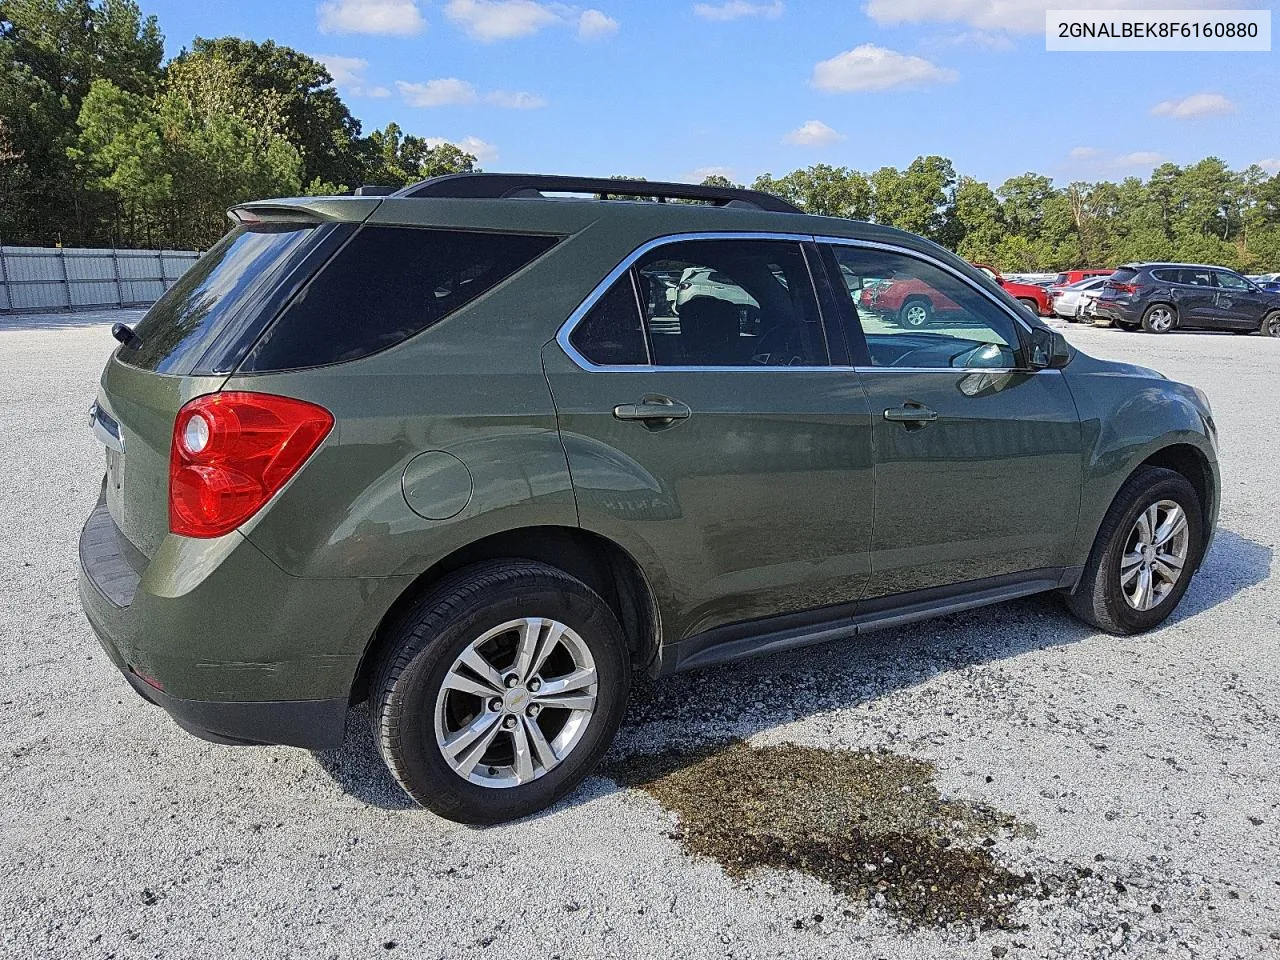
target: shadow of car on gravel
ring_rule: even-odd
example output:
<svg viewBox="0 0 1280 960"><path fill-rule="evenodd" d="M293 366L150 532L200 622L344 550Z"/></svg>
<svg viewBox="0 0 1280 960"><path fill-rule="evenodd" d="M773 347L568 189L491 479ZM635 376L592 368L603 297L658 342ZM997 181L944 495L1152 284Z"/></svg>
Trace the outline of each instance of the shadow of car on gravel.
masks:
<svg viewBox="0 0 1280 960"><path fill-rule="evenodd" d="M654 682L641 680L605 766L573 794L535 818L606 793L610 767L620 756L677 747L688 752L693 763L713 744L731 742L820 713L856 707L891 692L920 685L940 673L1017 657L1029 652L1070 644L1095 634L1069 615L1055 597L1042 595L852 638L680 674ZM1219 527L1210 554L1168 624L1172 625L1202 614L1270 577L1273 549ZM383 809L408 809L414 805L389 775L372 741L367 705L361 704L349 713L346 739L341 749L313 753L319 766L350 796ZM1141 638L1114 638L1116 643L1141 642Z"/></svg>

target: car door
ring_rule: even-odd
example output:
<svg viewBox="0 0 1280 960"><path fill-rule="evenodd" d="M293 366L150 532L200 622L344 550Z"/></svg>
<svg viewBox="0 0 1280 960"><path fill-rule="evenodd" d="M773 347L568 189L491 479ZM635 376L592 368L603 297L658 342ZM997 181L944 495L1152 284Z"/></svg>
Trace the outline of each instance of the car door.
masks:
<svg viewBox="0 0 1280 960"><path fill-rule="evenodd" d="M914 251L832 240L829 250L837 265L859 276L906 278L936 291L957 308L934 316L928 328L907 331L874 310L855 310L849 326L858 370L872 415L875 446L874 521L869 598L980 582L992 585L1021 580L1051 580L1080 558L1070 554L1077 524L1082 478L1081 424L1070 391L1058 370L1032 370L1024 363L1023 323L1010 308L953 269Z"/></svg>
<svg viewBox="0 0 1280 960"><path fill-rule="evenodd" d="M1197 328L1212 327L1218 324L1217 291L1212 269L1194 267L1185 267L1152 271L1155 278L1169 284L1171 297L1177 309L1179 326Z"/></svg>
<svg viewBox="0 0 1280 960"><path fill-rule="evenodd" d="M694 238L657 244L622 263L544 349L544 357L583 526L616 541L641 561L664 597L663 641L671 643L725 624L854 602L865 588L869 567L872 492L871 425L865 397L851 368L832 366L804 249L798 239ZM718 283L676 304L665 295L663 279L695 268L718 273Z"/></svg>
<svg viewBox="0 0 1280 960"><path fill-rule="evenodd" d="M1259 325L1267 308L1266 299L1255 285L1236 273L1218 269L1214 274L1217 288L1216 297L1216 317L1221 326L1236 329L1252 329Z"/></svg>

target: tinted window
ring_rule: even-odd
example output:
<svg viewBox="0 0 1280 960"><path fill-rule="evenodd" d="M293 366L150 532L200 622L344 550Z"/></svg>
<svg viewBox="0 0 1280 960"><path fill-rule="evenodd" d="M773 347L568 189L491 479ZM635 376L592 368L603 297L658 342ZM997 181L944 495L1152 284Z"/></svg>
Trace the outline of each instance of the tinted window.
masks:
<svg viewBox="0 0 1280 960"><path fill-rule="evenodd" d="M1214 287L1213 272L1209 270L1192 268L1184 268L1179 271L1179 282L1185 285L1208 287Z"/></svg>
<svg viewBox="0 0 1280 960"><path fill-rule="evenodd" d="M1016 367L1019 343L1014 320L967 282L927 262L903 254L858 247L835 245L832 249L843 274L858 277L861 286L850 291L857 316L874 366L923 368Z"/></svg>
<svg viewBox="0 0 1280 960"><path fill-rule="evenodd" d="M314 232L314 226L239 227L230 232L182 276L175 285L154 304L136 327L137 347L122 347L117 355L122 362L161 373L184 373L190 370L240 303L280 264Z"/></svg>
<svg viewBox="0 0 1280 960"><path fill-rule="evenodd" d="M1176 283L1180 282L1180 272L1175 269L1160 269L1151 271L1154 278L1163 282L1169 282Z"/></svg>
<svg viewBox="0 0 1280 960"><path fill-rule="evenodd" d="M245 372L307 367L352 360L388 348L432 326L487 291L554 245L555 238L508 234L393 227L364 227L333 257L252 348L241 367Z"/></svg>
<svg viewBox="0 0 1280 960"><path fill-rule="evenodd" d="M784 241L716 240L674 243L653 250L634 267L655 364L666 366L824 366L830 364L818 310L803 253L798 244Z"/></svg>
<svg viewBox="0 0 1280 960"><path fill-rule="evenodd" d="M1233 273L1222 271L1216 271L1215 274L1218 286L1226 289L1241 290L1245 290L1250 289L1250 284L1243 278Z"/></svg>
<svg viewBox="0 0 1280 960"><path fill-rule="evenodd" d="M1128 283L1138 276L1138 271L1127 268L1120 268L1113 272L1108 279L1117 283Z"/></svg>
<svg viewBox="0 0 1280 960"><path fill-rule="evenodd" d="M643 365L648 363L647 349L631 275L630 271L620 278L577 325L570 336L570 342L587 360L598 365Z"/></svg>

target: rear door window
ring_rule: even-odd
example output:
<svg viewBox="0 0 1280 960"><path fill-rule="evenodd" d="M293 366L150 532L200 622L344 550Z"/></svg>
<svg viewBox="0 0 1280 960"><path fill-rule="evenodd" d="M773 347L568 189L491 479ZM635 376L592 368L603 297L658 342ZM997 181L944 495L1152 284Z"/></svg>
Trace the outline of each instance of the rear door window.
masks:
<svg viewBox="0 0 1280 960"><path fill-rule="evenodd" d="M622 275L594 305L570 335L570 344L587 360L594 365L646 365L649 361L645 335L639 311L632 273L628 271Z"/></svg>
<svg viewBox="0 0 1280 960"><path fill-rule="evenodd" d="M151 308L135 328L136 339L133 346L121 346L117 359L132 366L164 374L188 373L232 316L257 290L278 275L280 267L315 233L316 225L256 226L234 228L199 260Z"/></svg>
<svg viewBox="0 0 1280 960"><path fill-rule="evenodd" d="M281 314L250 350L240 368L245 373L304 368L353 360L389 348L433 326L488 291L550 249L559 238L506 233L377 226L362 227Z"/></svg>
<svg viewBox="0 0 1280 960"><path fill-rule="evenodd" d="M1179 271L1180 282L1185 285L1204 287L1211 287L1215 286L1213 271L1207 269L1193 268L1184 268Z"/></svg>
<svg viewBox="0 0 1280 960"><path fill-rule="evenodd" d="M649 253L634 266L654 364L661 366L742 367L749 366L828 366L830 361L818 308L804 255L798 242L765 240L698 240L668 244ZM680 277L673 286L669 278Z"/></svg>

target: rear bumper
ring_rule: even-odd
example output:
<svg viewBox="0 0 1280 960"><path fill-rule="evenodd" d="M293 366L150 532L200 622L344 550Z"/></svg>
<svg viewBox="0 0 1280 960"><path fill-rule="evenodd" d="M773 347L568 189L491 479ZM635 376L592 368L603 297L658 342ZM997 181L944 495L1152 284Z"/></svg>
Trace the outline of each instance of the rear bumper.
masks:
<svg viewBox="0 0 1280 960"><path fill-rule="evenodd" d="M1128 323L1138 323L1141 319L1140 310L1133 306L1119 301L1099 299L1095 301L1094 310L1095 316L1102 317L1106 319Z"/></svg>
<svg viewBox="0 0 1280 960"><path fill-rule="evenodd" d="M110 659L144 698L166 710L183 729L215 742L281 744L320 750L342 744L348 704L357 670L378 621L402 587L401 578L361 579L303 579L287 575L237 532L208 542L170 536L148 561L124 540L101 499L81 534L79 592L84 612Z"/></svg>

